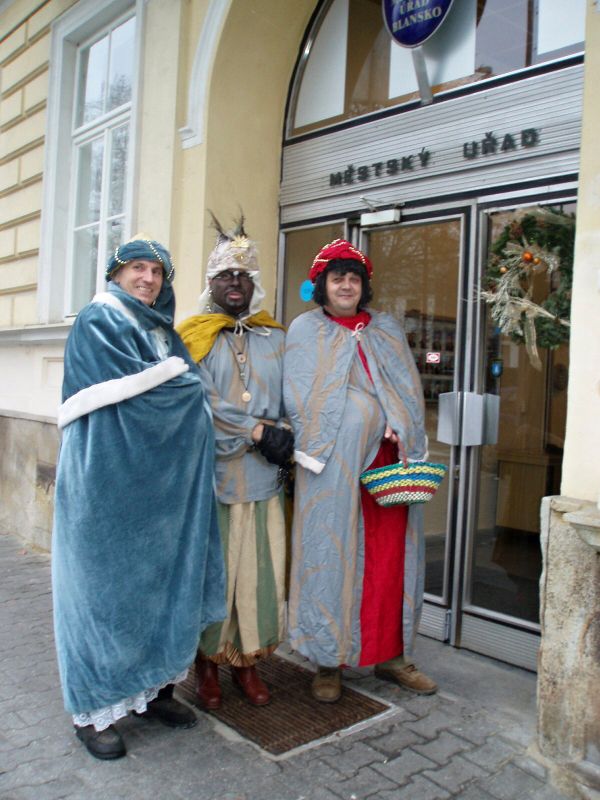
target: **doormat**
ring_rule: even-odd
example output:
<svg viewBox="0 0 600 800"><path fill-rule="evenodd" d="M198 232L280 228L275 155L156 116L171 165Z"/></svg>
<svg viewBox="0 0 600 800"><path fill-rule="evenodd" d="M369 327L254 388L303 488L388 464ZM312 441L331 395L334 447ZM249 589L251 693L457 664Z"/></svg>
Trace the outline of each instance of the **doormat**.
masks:
<svg viewBox="0 0 600 800"><path fill-rule="evenodd" d="M272 755L280 755L300 746L342 730L389 710L389 705L375 700L344 685L341 699L336 703L320 703L312 697L310 688L314 673L283 658L273 655L259 663L257 670L269 688L272 700L267 706L258 707L250 705L240 690L232 681L228 667L219 667L220 683L223 695L222 708L207 712ZM178 694L189 703L198 707L195 691L195 672L192 666L184 683L178 684Z"/></svg>

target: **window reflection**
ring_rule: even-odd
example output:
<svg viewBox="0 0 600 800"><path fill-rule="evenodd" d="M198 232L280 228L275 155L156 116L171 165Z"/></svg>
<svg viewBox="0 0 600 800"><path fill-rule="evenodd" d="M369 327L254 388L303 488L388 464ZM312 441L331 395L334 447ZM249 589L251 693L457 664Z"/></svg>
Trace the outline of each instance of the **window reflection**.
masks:
<svg viewBox="0 0 600 800"><path fill-rule="evenodd" d="M437 441L438 395L454 390L457 297L460 266L462 226L460 218L446 221L406 224L384 231L371 232L368 236L370 257L374 265L373 288L374 294L373 307L390 313L403 323L411 350L421 377L425 399L425 420L430 460L450 465L450 446ZM426 551L425 589L428 594L444 597L446 590L444 585L447 511L452 481L445 480L433 499L424 506ZM428 359L428 354L438 356L435 360Z"/></svg>
<svg viewBox="0 0 600 800"><path fill-rule="evenodd" d="M393 42L385 29L380 0L329 0L322 13L306 64L296 79L299 83L292 115L292 134L304 133L333 123L418 99L417 87L411 51ZM481 0L457 0L440 28L422 47L433 92L440 92L582 51L585 21L585 0Z"/></svg>
<svg viewBox="0 0 600 800"><path fill-rule="evenodd" d="M79 124L86 124L102 114L104 109L104 98L106 87L106 68L108 59L109 39L105 36L81 54L81 79L80 88L83 96L78 116Z"/></svg>
<svg viewBox="0 0 600 800"><path fill-rule="evenodd" d="M497 444L482 446L480 456L477 526L473 540L471 570L466 599L468 604L494 612L537 623L539 619L539 580L542 568L540 545L540 505L543 497L560 493L562 454L565 433L568 365L568 345L562 345L555 350L539 348L543 366L539 371L532 367L525 348L500 332L488 315L487 322L483 391L500 396L500 414ZM528 213L531 208L521 208L489 214L489 247L506 225ZM566 213L575 212L575 204L561 206Z"/></svg>
<svg viewBox="0 0 600 800"><path fill-rule="evenodd" d="M76 225L79 226L99 220L100 208L102 184L102 175L104 144L100 137L82 146L79 150L78 179L78 191L76 211Z"/></svg>
<svg viewBox="0 0 600 800"><path fill-rule="evenodd" d="M111 36L111 52L109 74L109 85L107 105L107 110L111 110L131 101L134 48L135 19L131 18L114 30Z"/></svg>
<svg viewBox="0 0 600 800"><path fill-rule="evenodd" d="M77 161L74 225L69 232L72 276L69 283L68 313L77 313L103 284L106 255L121 242L125 233L126 191L128 172L128 154L131 130L131 106L134 71L136 21L135 16L125 19L121 17L96 34L95 40L82 43L78 53L78 88L75 101L75 128L72 141Z"/></svg>
<svg viewBox="0 0 600 800"><path fill-rule="evenodd" d="M328 225L323 225L286 232L285 243L283 321L287 326L298 315L315 307L313 302L305 302L299 297L300 286L307 278L310 267L316 254L327 243L344 236L345 223L335 223Z"/></svg>
<svg viewBox="0 0 600 800"><path fill-rule="evenodd" d="M80 53L79 82L79 99L76 117L78 126L92 122L106 113L131 101L134 56L135 16L118 25L92 44L83 48Z"/></svg>

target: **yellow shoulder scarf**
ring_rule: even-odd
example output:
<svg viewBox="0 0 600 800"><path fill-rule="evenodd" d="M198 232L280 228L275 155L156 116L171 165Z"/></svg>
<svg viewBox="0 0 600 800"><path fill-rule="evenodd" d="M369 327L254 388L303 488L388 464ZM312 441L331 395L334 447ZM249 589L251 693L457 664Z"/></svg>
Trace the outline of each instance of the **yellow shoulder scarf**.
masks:
<svg viewBox="0 0 600 800"><path fill-rule="evenodd" d="M213 314L196 315L188 318L178 325L176 329L187 348L193 360L198 363L210 352L219 333L224 328L235 328L236 319L226 314L215 313ZM256 314L244 319L243 324L252 327L268 327L284 329L282 325L275 320L265 311L261 311Z"/></svg>

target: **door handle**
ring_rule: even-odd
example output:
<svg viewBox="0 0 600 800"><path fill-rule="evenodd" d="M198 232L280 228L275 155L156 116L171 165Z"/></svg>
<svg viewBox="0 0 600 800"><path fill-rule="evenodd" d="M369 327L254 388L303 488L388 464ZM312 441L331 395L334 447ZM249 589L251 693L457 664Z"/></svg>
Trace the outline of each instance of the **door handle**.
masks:
<svg viewBox="0 0 600 800"><path fill-rule="evenodd" d="M437 437L438 441L451 445L478 446L485 444L495 444L497 441L500 399L498 395L484 394L479 394L472 392L450 392L441 394L438 398L438 422Z"/></svg>
<svg viewBox="0 0 600 800"><path fill-rule="evenodd" d="M498 440L499 414L500 408L500 396L487 393L483 395L484 401L484 413L482 437L482 444L496 444Z"/></svg>
<svg viewBox="0 0 600 800"><path fill-rule="evenodd" d="M449 392L438 395L438 417L437 440L443 443L451 445L458 445L460 442L460 404L461 392Z"/></svg>
<svg viewBox="0 0 600 800"><path fill-rule="evenodd" d="M461 444L467 446L476 446L482 444L483 437L484 415L484 406L483 395L471 392L465 392L463 395L463 422Z"/></svg>

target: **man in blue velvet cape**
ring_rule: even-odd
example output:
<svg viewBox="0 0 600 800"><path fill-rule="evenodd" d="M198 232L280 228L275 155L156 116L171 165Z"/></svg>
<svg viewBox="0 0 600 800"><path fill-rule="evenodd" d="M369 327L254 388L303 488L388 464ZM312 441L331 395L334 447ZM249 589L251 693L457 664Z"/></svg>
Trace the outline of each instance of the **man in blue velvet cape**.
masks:
<svg viewBox="0 0 600 800"><path fill-rule="evenodd" d="M117 758L125 754L124 744L113 723L130 711L157 717L173 727L189 727L197 721L192 710L172 698L172 684L181 679L194 659L200 635L209 624L224 618L224 568L214 500L214 435L211 414L197 369L174 329L173 267L168 251L158 243L141 236L117 249L107 268L108 291L97 295L78 315L66 345L63 396L58 423L63 432L57 475L52 563L56 646L66 709L72 714L78 736L95 758Z"/></svg>

